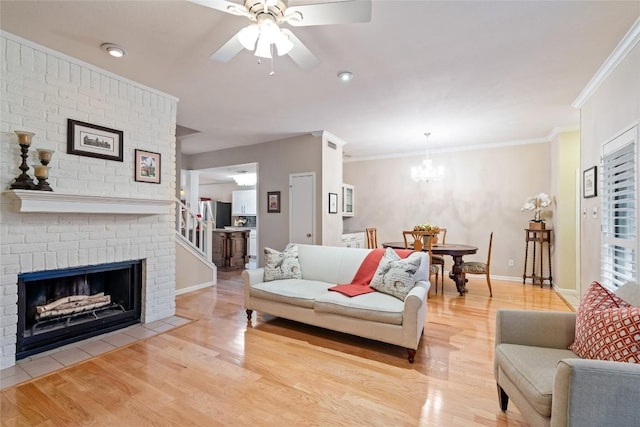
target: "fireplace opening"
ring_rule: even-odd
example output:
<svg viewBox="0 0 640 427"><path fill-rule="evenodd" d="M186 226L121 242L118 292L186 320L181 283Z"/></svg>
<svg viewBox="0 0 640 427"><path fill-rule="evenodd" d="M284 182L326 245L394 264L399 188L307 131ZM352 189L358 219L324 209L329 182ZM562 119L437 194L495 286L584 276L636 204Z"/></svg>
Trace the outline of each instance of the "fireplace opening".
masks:
<svg viewBox="0 0 640 427"><path fill-rule="evenodd" d="M138 260L65 269L19 274L18 279L18 323L16 360L44 351L141 322L141 308L142 261Z"/></svg>

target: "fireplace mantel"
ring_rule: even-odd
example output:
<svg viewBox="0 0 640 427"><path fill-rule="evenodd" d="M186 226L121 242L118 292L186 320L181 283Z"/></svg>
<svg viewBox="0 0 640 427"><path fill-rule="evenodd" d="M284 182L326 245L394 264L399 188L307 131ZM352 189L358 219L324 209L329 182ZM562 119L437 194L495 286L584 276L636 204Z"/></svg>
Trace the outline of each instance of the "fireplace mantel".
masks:
<svg viewBox="0 0 640 427"><path fill-rule="evenodd" d="M17 211L22 212L76 213L115 214L134 214L143 215L166 214L170 213L170 207L175 202L171 200L123 197L67 194L53 192L30 190L10 190L2 193L12 200Z"/></svg>

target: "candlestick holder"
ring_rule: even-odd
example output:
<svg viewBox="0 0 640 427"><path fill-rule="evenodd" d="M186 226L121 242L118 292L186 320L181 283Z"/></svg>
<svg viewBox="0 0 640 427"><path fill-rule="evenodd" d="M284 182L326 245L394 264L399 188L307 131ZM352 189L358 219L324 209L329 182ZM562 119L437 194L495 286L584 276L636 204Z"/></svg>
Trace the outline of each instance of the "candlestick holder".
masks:
<svg viewBox="0 0 640 427"><path fill-rule="evenodd" d="M41 165L33 165L34 171L34 175L38 178L38 182L33 189L44 191L53 191L49 184L47 180L50 168L48 165L55 150L37 149L38 155Z"/></svg>
<svg viewBox="0 0 640 427"><path fill-rule="evenodd" d="M34 173L37 179L38 179L38 183L34 187L35 190L46 191L53 191L48 182L47 181L48 176L50 167L42 165L35 165L34 163L33 167L35 172Z"/></svg>
<svg viewBox="0 0 640 427"><path fill-rule="evenodd" d="M22 162L19 167L22 172L15 180L15 182L9 187L12 189L34 189L35 186L31 177L26 173L30 167L27 165L28 151L31 144L32 138L35 134L27 131L15 131L18 137L18 142L20 146Z"/></svg>

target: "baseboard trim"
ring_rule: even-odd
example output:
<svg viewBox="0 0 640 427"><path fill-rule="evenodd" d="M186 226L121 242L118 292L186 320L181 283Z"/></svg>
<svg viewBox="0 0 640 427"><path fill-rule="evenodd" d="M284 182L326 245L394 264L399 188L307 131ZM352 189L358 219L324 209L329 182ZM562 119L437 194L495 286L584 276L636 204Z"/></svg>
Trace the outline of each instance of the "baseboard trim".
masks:
<svg viewBox="0 0 640 427"><path fill-rule="evenodd" d="M191 292L209 287L212 287L216 285L216 283L212 281L211 282L207 282L191 286L177 290L176 290L175 294L176 296Z"/></svg>
<svg viewBox="0 0 640 427"><path fill-rule="evenodd" d="M575 311L578 307L580 302L580 298L578 295L576 290L567 289L559 288L554 283L553 287L556 292L563 300L567 305Z"/></svg>

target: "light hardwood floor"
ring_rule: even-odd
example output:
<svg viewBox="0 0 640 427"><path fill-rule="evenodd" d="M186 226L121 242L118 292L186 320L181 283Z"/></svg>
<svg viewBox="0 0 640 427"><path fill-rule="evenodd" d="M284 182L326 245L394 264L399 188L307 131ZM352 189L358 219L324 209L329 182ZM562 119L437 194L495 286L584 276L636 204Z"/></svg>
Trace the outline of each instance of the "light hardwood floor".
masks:
<svg viewBox="0 0 640 427"><path fill-rule="evenodd" d="M236 273L220 273L219 285L177 297L177 315L194 319L191 323L2 391L0 411L3 426L117 426L303 426L527 426L514 405L504 414L499 409L493 373L493 343L495 311L500 308L522 308L536 310L572 310L557 294L549 288L492 280L494 297L490 299L484 279L471 278L466 297L459 297L452 282L445 279L445 294L431 295L428 304L427 322L414 365L407 363L405 349L259 314L248 328L242 302L242 281Z"/></svg>

